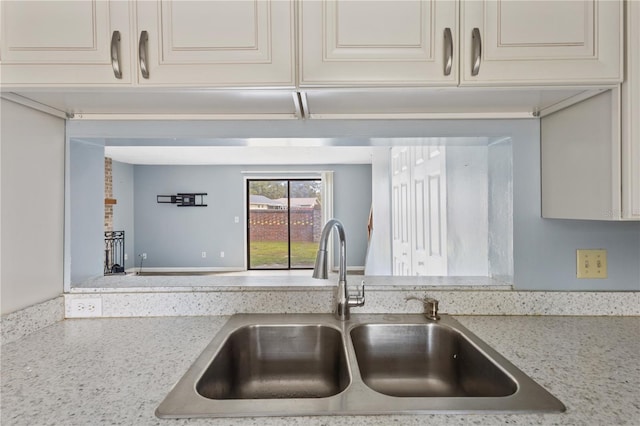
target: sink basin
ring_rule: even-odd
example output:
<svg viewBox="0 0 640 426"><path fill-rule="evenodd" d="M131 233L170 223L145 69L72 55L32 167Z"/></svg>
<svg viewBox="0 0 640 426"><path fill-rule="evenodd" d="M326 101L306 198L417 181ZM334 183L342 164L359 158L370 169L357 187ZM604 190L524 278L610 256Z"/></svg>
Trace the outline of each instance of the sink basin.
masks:
<svg viewBox="0 0 640 426"><path fill-rule="evenodd" d="M517 389L517 383L458 331L438 323L427 324L368 324L355 327L351 332L351 336L361 376L365 384L377 392L396 397L504 397L514 394Z"/></svg>
<svg viewBox="0 0 640 426"><path fill-rule="evenodd" d="M350 382L345 352L340 331L330 327L321 325L289 325L272 326L252 325L235 330L224 343L196 385L197 392L204 397L212 399L254 399L277 398L320 398L334 395L344 390Z"/></svg>
<svg viewBox="0 0 640 426"><path fill-rule="evenodd" d="M450 316L443 314L438 322L427 321L422 315L386 315L364 314L352 315L350 320L340 322L330 314L286 315L242 314L231 317L157 408L156 415L162 418L286 416L303 415L351 415L453 413L518 413L563 412L565 406L547 391Z"/></svg>

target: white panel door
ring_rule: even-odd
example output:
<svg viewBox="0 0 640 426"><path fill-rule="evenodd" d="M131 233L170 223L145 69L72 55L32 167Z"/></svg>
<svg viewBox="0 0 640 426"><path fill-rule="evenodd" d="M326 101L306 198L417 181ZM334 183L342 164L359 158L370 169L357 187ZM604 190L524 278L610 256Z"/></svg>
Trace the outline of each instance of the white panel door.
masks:
<svg viewBox="0 0 640 426"><path fill-rule="evenodd" d="M392 241L393 271L393 276L406 276L413 275L412 271L411 248L411 222L410 179L411 164L410 163L410 151L409 147L393 147L391 151L392 177L392 220L393 236Z"/></svg>
<svg viewBox="0 0 640 426"><path fill-rule="evenodd" d="M124 84L131 83L129 2L121 1L87 0L79 1L0 1L1 23L1 52L2 80L3 87L19 85L77 85ZM115 77L118 67L122 73L121 78ZM115 60L112 63L112 41Z"/></svg>
<svg viewBox="0 0 640 426"><path fill-rule="evenodd" d="M370 1L352 0L305 0L300 2L300 86L345 85L353 86L384 85L456 85L458 80L458 65L455 59L458 53L457 20L458 2L447 0L410 0L390 1L374 0Z"/></svg>
<svg viewBox="0 0 640 426"><path fill-rule="evenodd" d="M411 198L412 248L412 267L413 275L429 275L427 268L427 263L429 240L429 186L430 182L426 167L426 160L428 157L429 146L416 146L411 148L411 184L412 194Z"/></svg>
<svg viewBox="0 0 640 426"><path fill-rule="evenodd" d="M159 1L137 1L138 83L146 85L196 86L284 86L293 87L295 83L293 62L294 6L292 1L279 0L187 1L157 0ZM143 76L142 68L148 68L148 77ZM142 40L144 30L148 35L148 40Z"/></svg>
<svg viewBox="0 0 640 426"><path fill-rule="evenodd" d="M465 1L461 3L461 85L564 84L618 83L622 81L622 29L623 1L571 0L524 1L520 0L486 0L482 1ZM478 67L474 76L474 65Z"/></svg>
<svg viewBox="0 0 640 426"><path fill-rule="evenodd" d="M414 265L420 268L421 272L419 275L440 276L448 276L447 215L446 177L445 146L426 146L424 147L416 147L414 158L413 181L416 189L414 209L416 221L414 236L422 242L414 244Z"/></svg>

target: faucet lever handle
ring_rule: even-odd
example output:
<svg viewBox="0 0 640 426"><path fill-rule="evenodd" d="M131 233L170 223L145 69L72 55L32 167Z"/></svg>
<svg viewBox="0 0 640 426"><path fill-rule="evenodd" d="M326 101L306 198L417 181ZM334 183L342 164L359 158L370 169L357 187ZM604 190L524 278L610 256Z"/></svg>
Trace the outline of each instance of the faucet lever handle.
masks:
<svg viewBox="0 0 640 426"><path fill-rule="evenodd" d="M438 314L438 300L428 297L421 298L414 296L407 296L404 301L415 300L419 301L423 304L424 310L423 315L428 319L436 321L440 319L440 317Z"/></svg>

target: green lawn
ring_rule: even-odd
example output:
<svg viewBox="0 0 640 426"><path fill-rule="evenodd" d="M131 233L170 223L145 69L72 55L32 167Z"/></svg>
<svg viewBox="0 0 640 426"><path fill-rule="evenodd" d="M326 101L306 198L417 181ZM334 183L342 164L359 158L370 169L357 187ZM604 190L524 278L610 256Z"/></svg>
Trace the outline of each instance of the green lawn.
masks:
<svg viewBox="0 0 640 426"><path fill-rule="evenodd" d="M250 248L250 268L288 268L287 259L287 242L273 241L252 241ZM318 247L318 243L308 242L291 242L291 267L303 267L313 268Z"/></svg>

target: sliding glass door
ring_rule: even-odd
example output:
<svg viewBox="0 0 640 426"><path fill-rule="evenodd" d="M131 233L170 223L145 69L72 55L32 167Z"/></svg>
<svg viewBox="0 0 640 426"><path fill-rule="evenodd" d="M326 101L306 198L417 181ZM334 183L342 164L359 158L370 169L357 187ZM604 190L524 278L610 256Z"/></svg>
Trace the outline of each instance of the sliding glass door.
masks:
<svg viewBox="0 0 640 426"><path fill-rule="evenodd" d="M313 268L322 225L321 203L320 199L321 179L248 179L247 184L247 211L248 265L249 269L309 269Z"/></svg>

